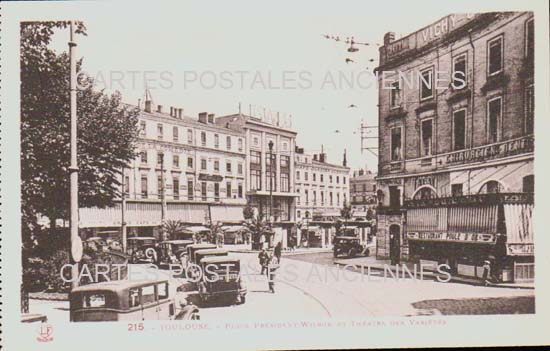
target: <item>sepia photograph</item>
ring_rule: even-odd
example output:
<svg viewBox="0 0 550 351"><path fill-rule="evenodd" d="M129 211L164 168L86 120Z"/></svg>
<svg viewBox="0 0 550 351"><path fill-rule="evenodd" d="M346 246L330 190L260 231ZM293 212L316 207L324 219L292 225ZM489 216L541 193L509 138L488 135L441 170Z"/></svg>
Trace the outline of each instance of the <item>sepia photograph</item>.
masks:
<svg viewBox="0 0 550 351"><path fill-rule="evenodd" d="M544 238L547 165L540 159L535 172L535 133L549 128L534 113L548 115L548 5L545 1L465 3L423 1L260 2L238 2L16 1L2 6L2 153L8 158L2 160L2 289L11 299L1 318L10 320L1 344L14 347L18 338L30 349L150 348L184 341L192 349L332 349L446 346L538 345L549 342L543 326L548 324L548 240Z"/></svg>

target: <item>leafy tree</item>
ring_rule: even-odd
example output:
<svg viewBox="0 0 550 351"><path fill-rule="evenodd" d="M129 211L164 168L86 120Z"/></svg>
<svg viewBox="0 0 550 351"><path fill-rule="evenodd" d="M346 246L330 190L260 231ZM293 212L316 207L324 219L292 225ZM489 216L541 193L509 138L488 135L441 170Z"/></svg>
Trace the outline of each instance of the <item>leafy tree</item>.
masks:
<svg viewBox="0 0 550 351"><path fill-rule="evenodd" d="M67 22L22 22L21 27L21 163L23 228L24 242L33 244L32 237L37 225L36 220L37 215L43 215L50 219L52 230L57 218L68 218L69 204L70 127L69 56L65 53L58 54L48 47L55 30L67 29ZM122 102L120 93L109 95L92 90L92 78L81 77L77 98L78 134L79 207L97 206L102 207L112 205L114 199L120 196L120 172L135 156L135 141L138 135L137 110L127 108ZM79 23L76 32L85 36L85 27ZM82 59L77 65L77 70L82 69Z"/></svg>
<svg viewBox="0 0 550 351"><path fill-rule="evenodd" d="M341 217L347 220L351 218L351 207L349 203L344 203L344 205L340 212Z"/></svg>
<svg viewBox="0 0 550 351"><path fill-rule="evenodd" d="M162 231L166 234L168 239L174 239L178 236L177 235L184 231L185 227L186 227L185 223L179 220L166 220L162 225Z"/></svg>
<svg viewBox="0 0 550 351"><path fill-rule="evenodd" d="M246 225L247 229L251 235L252 247L254 249L260 249L260 238L262 234L266 235L266 239L273 233L269 224L263 217L260 213L254 217L249 221L247 221Z"/></svg>
<svg viewBox="0 0 550 351"><path fill-rule="evenodd" d="M254 216L254 211L253 207L249 204L248 203L244 209L243 207L243 215L245 220L249 220L253 218Z"/></svg>

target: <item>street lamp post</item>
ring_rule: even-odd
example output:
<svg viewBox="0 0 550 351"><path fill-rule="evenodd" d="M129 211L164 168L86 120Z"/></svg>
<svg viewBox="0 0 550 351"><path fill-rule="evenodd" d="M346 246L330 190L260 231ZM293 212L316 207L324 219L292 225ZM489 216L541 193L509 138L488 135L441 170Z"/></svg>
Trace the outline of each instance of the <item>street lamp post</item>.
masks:
<svg viewBox="0 0 550 351"><path fill-rule="evenodd" d="M77 86L76 63L76 53L75 30L74 21L70 21L70 39L68 44L69 48L70 64L70 164L69 168L70 178L70 239L71 243L72 279L71 288L73 289L79 286L78 275L79 271L78 264L80 260L82 243L81 243L78 232L78 174L77 151Z"/></svg>
<svg viewBox="0 0 550 351"><path fill-rule="evenodd" d="M122 188L121 213L121 221L122 243L122 248L124 253L126 253L127 247L127 234L126 211L126 197L127 195L126 190L126 186L129 186L129 184L126 184L126 181L124 172L124 168L123 168L121 173L122 175L122 179L121 184Z"/></svg>
<svg viewBox="0 0 550 351"><path fill-rule="evenodd" d="M270 225L272 221L273 207L273 148L274 144L272 140L270 140L268 144L269 150L269 155L270 165L269 169L270 175L269 173L270 183L270 204L269 211Z"/></svg>

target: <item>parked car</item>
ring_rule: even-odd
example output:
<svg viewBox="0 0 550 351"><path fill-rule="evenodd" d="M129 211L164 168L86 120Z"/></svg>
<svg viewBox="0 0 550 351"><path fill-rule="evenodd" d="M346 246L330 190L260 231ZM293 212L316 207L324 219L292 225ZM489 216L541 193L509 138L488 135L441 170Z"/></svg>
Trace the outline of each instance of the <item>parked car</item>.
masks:
<svg viewBox="0 0 550 351"><path fill-rule="evenodd" d="M234 303L241 304L245 303L246 299L247 289L244 282L241 278L240 273L240 258L225 256L218 256L214 257L206 257L201 259L200 266L203 273L201 279L198 283L199 297L206 304L209 300L224 298L228 299Z"/></svg>
<svg viewBox="0 0 550 351"><path fill-rule="evenodd" d="M201 244L194 244L187 246L187 260L186 265L190 264L191 263L197 263L195 259L195 254L198 250L211 249L215 249L218 247L214 244L203 243Z"/></svg>
<svg viewBox="0 0 550 351"><path fill-rule="evenodd" d="M239 226L226 226L222 228L223 230L223 235L224 239L223 240L224 244L240 244L244 243L244 233L247 229L243 226L237 225Z"/></svg>
<svg viewBox="0 0 550 351"><path fill-rule="evenodd" d="M154 237L133 237L127 239L127 253L130 257L130 263L151 263L155 261L156 253L154 247L158 240Z"/></svg>
<svg viewBox="0 0 550 351"><path fill-rule="evenodd" d="M161 256L161 262L165 264L182 264L186 261L187 249L188 246L193 244L193 240L168 240L160 243Z"/></svg>
<svg viewBox="0 0 550 351"><path fill-rule="evenodd" d="M222 256L228 256L228 251L223 249L200 249L195 252L195 262L198 266L200 264L201 260L207 257Z"/></svg>
<svg viewBox="0 0 550 351"><path fill-rule="evenodd" d="M354 257L358 254L362 253L364 249L360 242L360 240L358 237L344 236L338 236L334 238L333 254L336 259L339 256Z"/></svg>
<svg viewBox="0 0 550 351"><path fill-rule="evenodd" d="M69 296L70 304L70 322L108 321L135 320L167 320L178 319L199 320L199 310L195 305L187 303L187 299L176 299L176 290L172 289L168 281L164 280L132 281L124 280L97 283L81 286L72 290Z"/></svg>

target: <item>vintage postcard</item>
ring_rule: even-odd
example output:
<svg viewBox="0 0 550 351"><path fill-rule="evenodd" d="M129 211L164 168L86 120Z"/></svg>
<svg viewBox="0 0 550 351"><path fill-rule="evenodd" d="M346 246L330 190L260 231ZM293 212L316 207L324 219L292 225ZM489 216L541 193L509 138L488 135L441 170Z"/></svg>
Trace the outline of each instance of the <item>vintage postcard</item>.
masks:
<svg viewBox="0 0 550 351"><path fill-rule="evenodd" d="M1 344L8 350L108 350L117 349L262 350L529 345L550 345L550 238L546 233L550 191L548 186L549 114L549 10L547 1L262 1L240 0L231 2L177 1L15 1L1 4L0 88L1 122Z"/></svg>

